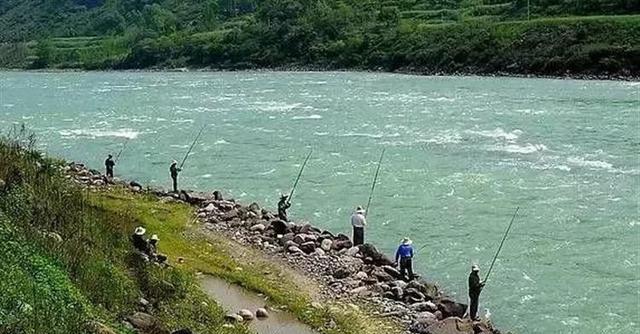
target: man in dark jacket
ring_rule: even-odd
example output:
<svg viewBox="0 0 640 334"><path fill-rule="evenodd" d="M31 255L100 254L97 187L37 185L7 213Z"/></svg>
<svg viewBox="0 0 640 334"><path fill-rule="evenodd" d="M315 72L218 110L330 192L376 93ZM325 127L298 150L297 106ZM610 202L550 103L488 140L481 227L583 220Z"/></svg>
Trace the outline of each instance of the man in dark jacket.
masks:
<svg viewBox="0 0 640 334"><path fill-rule="evenodd" d="M170 174L172 179L173 187L173 192L178 193L178 184L177 182L178 174L181 170L182 169L177 167L177 161L173 160L170 167Z"/></svg>
<svg viewBox="0 0 640 334"><path fill-rule="evenodd" d="M145 254L148 254L149 250L150 250L148 241L144 238L145 232L146 234L146 229L142 227L137 227L134 232L134 233L131 238L134 247L139 251Z"/></svg>
<svg viewBox="0 0 640 334"><path fill-rule="evenodd" d="M485 284L485 282L481 282L479 275L479 268L477 265L473 265L472 270L469 276L468 282L469 286L469 296L470 300L469 311L470 318L473 320L479 320L477 314L479 302L479 296L481 291Z"/></svg>
<svg viewBox="0 0 640 334"><path fill-rule="evenodd" d="M113 178L114 174L113 173L113 168L115 165L115 163L111 154L109 154L107 159L105 160L106 174L108 177Z"/></svg>
<svg viewBox="0 0 640 334"><path fill-rule="evenodd" d="M288 195L281 195L280 201L278 203L278 215L279 219L283 221L288 222L288 218L286 210L290 208L291 204L288 200Z"/></svg>
<svg viewBox="0 0 640 334"><path fill-rule="evenodd" d="M408 238L404 238L401 243L396 252L395 261L400 267L400 272L403 280L411 281L414 277L412 266L412 258L414 254L412 245L412 241ZM408 272L408 280L406 279L405 272Z"/></svg>

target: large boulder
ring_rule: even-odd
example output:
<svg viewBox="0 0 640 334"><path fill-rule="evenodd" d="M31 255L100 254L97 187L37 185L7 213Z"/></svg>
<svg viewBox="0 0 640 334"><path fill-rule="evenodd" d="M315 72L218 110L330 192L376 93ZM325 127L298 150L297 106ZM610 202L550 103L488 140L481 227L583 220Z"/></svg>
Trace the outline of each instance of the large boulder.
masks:
<svg viewBox="0 0 640 334"><path fill-rule="evenodd" d="M316 245L314 241L308 241L301 244L300 244L299 248L306 253L309 254L313 253L316 249Z"/></svg>
<svg viewBox="0 0 640 334"><path fill-rule="evenodd" d="M434 285L429 283L422 280L412 280L407 286L407 288L413 288L419 291L423 294L424 294L426 299L429 300L435 299L438 295L438 291L437 286Z"/></svg>
<svg viewBox="0 0 640 334"><path fill-rule="evenodd" d="M320 246L323 250L328 252L329 251L331 250L333 242L331 239L323 239Z"/></svg>
<svg viewBox="0 0 640 334"><path fill-rule="evenodd" d="M428 334L429 332L427 331L428 327L438 322L437 317L433 313L427 312L418 313L409 328L412 333Z"/></svg>
<svg viewBox="0 0 640 334"><path fill-rule="evenodd" d="M137 312L127 318L128 322L131 323L134 328L138 329L141 333L156 334L169 334L170 332L154 317L146 313L142 312Z"/></svg>
<svg viewBox="0 0 640 334"><path fill-rule="evenodd" d="M354 246L351 240L347 240L337 239L332 243L332 248L337 251L339 251L343 249L348 249Z"/></svg>
<svg viewBox="0 0 640 334"><path fill-rule="evenodd" d="M393 277L380 268L376 268L372 273L372 276L376 277L380 282L389 282L394 281L394 277Z"/></svg>
<svg viewBox="0 0 640 334"><path fill-rule="evenodd" d="M244 320L249 321L254 319L254 313L247 309L241 309L238 313Z"/></svg>
<svg viewBox="0 0 640 334"><path fill-rule="evenodd" d="M276 220L272 220L271 222L271 226L273 229L275 234L278 235L284 235L290 233L291 231L288 225L285 221L278 219Z"/></svg>
<svg viewBox="0 0 640 334"><path fill-rule="evenodd" d="M391 266L395 263L385 255L377 250L375 246L370 244L366 243L362 245L359 245L360 252L363 256L363 258L370 258L372 263L373 264L379 266Z"/></svg>
<svg viewBox="0 0 640 334"><path fill-rule="evenodd" d="M471 322L467 320L463 320L457 317L451 317L437 322L427 327L427 333L432 334L474 334L473 326Z"/></svg>
<svg viewBox="0 0 640 334"><path fill-rule="evenodd" d="M442 314L444 318L455 317L463 318L466 312L467 308L467 304L458 303L450 299L446 298L442 298L436 302L438 309Z"/></svg>

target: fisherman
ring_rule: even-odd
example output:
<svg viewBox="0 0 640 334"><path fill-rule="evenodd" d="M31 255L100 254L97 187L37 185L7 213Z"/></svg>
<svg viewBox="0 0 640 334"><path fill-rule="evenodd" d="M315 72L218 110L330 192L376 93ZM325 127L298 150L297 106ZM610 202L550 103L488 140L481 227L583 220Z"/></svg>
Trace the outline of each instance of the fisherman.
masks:
<svg viewBox="0 0 640 334"><path fill-rule="evenodd" d="M480 320L477 316L477 312L479 303L479 297L482 290L486 282L481 282L479 275L480 268L476 265L473 265L468 279L470 304L469 307L469 315L472 320Z"/></svg>
<svg viewBox="0 0 640 334"><path fill-rule="evenodd" d="M172 180L173 187L173 191L174 193L178 193L178 182L177 184L178 173L182 171L182 169L178 167L177 166L177 161L173 160L170 167L170 173Z"/></svg>
<svg viewBox="0 0 640 334"><path fill-rule="evenodd" d="M134 247L139 251L143 253L148 254L150 248L149 245L148 241L144 238L145 232L146 234L146 229L140 226L135 229L134 233L131 238Z"/></svg>
<svg viewBox="0 0 640 334"><path fill-rule="evenodd" d="M365 210L359 205L354 212L351 217L351 223L353 227L353 242L354 246L360 245L364 244L364 229L367 224L365 214Z"/></svg>
<svg viewBox="0 0 640 334"><path fill-rule="evenodd" d="M148 243L149 243L149 251L148 253L150 257L154 260L159 263L163 263L167 260L167 256L158 253L157 248L157 243L159 242L159 238L156 234L152 235Z"/></svg>
<svg viewBox="0 0 640 334"><path fill-rule="evenodd" d="M395 261L397 266L399 263L400 273L404 281L406 279L405 272L408 272L408 277L407 281L410 281L414 279L412 264L412 260L414 253L411 239L404 237L396 252Z"/></svg>
<svg viewBox="0 0 640 334"><path fill-rule="evenodd" d="M286 210L290 208L291 204L288 200L288 195L282 194L278 203L278 215L279 219L283 221L288 222L288 218Z"/></svg>
<svg viewBox="0 0 640 334"><path fill-rule="evenodd" d="M108 154L108 158L105 161L106 173L107 177L113 178L114 174L113 173L113 168L115 165L112 154Z"/></svg>

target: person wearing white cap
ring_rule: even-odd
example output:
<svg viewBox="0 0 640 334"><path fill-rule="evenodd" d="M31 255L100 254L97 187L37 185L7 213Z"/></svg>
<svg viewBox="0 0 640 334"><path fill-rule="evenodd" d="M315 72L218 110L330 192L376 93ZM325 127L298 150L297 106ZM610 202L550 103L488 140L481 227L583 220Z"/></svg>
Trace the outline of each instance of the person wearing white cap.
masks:
<svg viewBox="0 0 640 334"><path fill-rule="evenodd" d="M177 184L178 173L182 171L182 169L178 167L177 166L177 161L173 160L170 166L170 174L172 179L173 185L173 192L177 193L178 191L178 182Z"/></svg>
<svg viewBox="0 0 640 334"><path fill-rule="evenodd" d="M479 276L479 266L474 264L471 270L468 281L469 287L469 296L470 300L469 311L469 315L472 320L478 320L477 313L479 302L479 296L486 282L482 282Z"/></svg>
<svg viewBox="0 0 640 334"><path fill-rule="evenodd" d="M414 279L412 264L412 260L414 253L412 245L412 241L408 238L404 237L396 252L395 258L396 264L399 264L400 268L400 272L404 281L406 279L405 272L409 273L408 274L408 282Z"/></svg>
<svg viewBox="0 0 640 334"><path fill-rule="evenodd" d="M145 253L146 254L149 250L149 245L148 241L144 238L145 232L146 234L146 229L140 226L135 229L134 233L131 238L134 247L141 252Z"/></svg>
<svg viewBox="0 0 640 334"><path fill-rule="evenodd" d="M160 254L157 249L157 244L160 240L158 236L154 234L149 240L149 253L148 255L154 260L159 263L163 263L167 260L167 256Z"/></svg>
<svg viewBox="0 0 640 334"><path fill-rule="evenodd" d="M354 212L351 217L351 222L353 229L353 242L354 246L364 244L364 229L367 224L365 214L365 210L359 205Z"/></svg>

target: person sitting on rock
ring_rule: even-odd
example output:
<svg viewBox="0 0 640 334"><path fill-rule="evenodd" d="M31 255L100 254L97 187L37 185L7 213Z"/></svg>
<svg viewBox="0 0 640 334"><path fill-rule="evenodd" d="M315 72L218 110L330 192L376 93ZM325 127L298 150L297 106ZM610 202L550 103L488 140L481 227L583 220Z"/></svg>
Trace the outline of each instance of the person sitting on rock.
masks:
<svg viewBox="0 0 640 334"><path fill-rule="evenodd" d="M412 260L414 253L411 240L405 237L402 241L397 250L395 257L396 265L399 264L401 277L404 280L410 281L414 279L412 264ZM408 274L408 279L406 279L405 272L409 273Z"/></svg>
<svg viewBox="0 0 640 334"><path fill-rule="evenodd" d="M480 270L478 265L473 265L468 281L469 287L469 296L470 300L469 311L469 315L472 320L479 320L479 317L477 316L477 312L479 304L479 296L486 282L481 282L479 275Z"/></svg>
<svg viewBox="0 0 640 334"><path fill-rule="evenodd" d="M279 202L278 203L278 215L279 219L283 221L288 222L288 218L286 210L290 208L291 204L288 200L288 195L282 194Z"/></svg>
<svg viewBox="0 0 640 334"><path fill-rule="evenodd" d="M170 175L172 179L173 192L178 194L178 180L177 182L178 177L178 173L182 171L182 169L178 167L177 166L177 161L173 160L170 166Z"/></svg>
<svg viewBox="0 0 640 334"><path fill-rule="evenodd" d="M107 177L112 178L113 178L114 175L113 170L115 163L111 154L108 154L108 158L105 161L106 173Z"/></svg>
<svg viewBox="0 0 640 334"><path fill-rule="evenodd" d="M148 254L149 250L149 245L148 241L144 238L145 232L146 234L146 229L140 226L135 229L134 233L131 238L134 247L139 251L145 254Z"/></svg>
<svg viewBox="0 0 640 334"><path fill-rule="evenodd" d="M159 238L158 236L154 234L150 239L148 242L149 246L149 249L148 254L150 258L157 262L162 264L163 263L167 260L167 256L158 253L157 248L157 243L159 242Z"/></svg>
<svg viewBox="0 0 640 334"><path fill-rule="evenodd" d="M354 212L351 217L351 222L353 229L353 245L356 246L364 244L364 229L367 224L365 214L365 210L359 205Z"/></svg>

